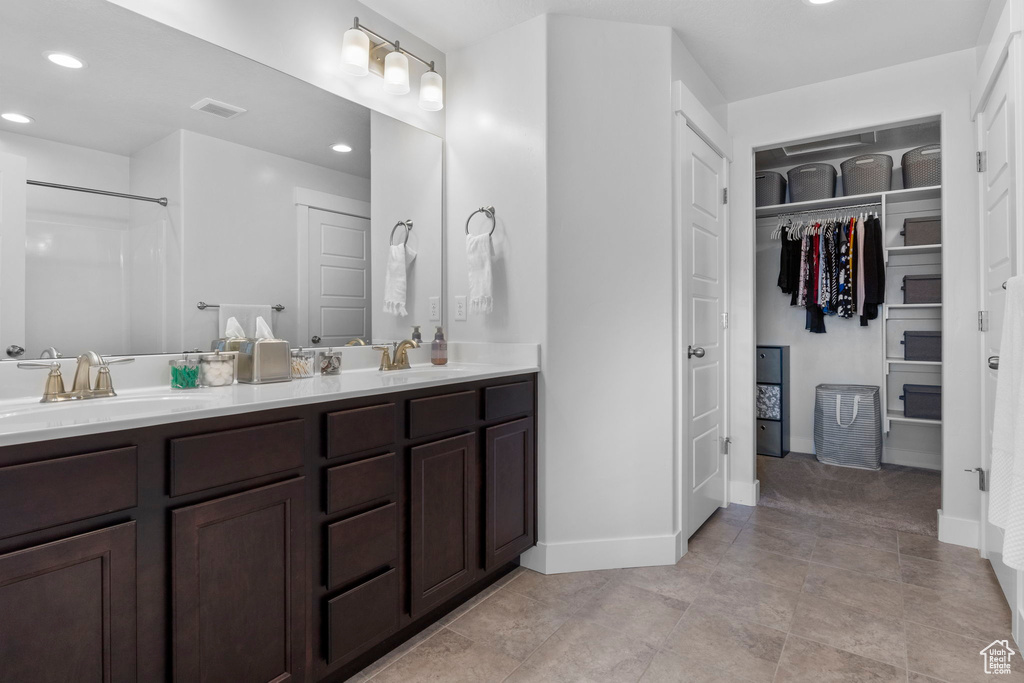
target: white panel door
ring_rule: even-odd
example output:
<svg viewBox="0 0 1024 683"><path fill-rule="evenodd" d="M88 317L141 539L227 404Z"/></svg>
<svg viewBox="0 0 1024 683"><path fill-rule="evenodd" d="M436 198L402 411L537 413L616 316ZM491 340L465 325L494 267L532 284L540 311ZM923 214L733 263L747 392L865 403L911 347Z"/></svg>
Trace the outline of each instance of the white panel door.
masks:
<svg viewBox="0 0 1024 683"><path fill-rule="evenodd" d="M686 365L687 390L686 413L682 418L688 422L687 453L690 482L688 534L693 534L726 499L726 464L722 444L725 422L725 350L722 314L725 310L725 215L722 196L724 186L723 159L690 128L686 127L681 171L683 224L684 260L682 264L684 313L690 336Z"/></svg>
<svg viewBox="0 0 1024 683"><path fill-rule="evenodd" d="M370 221L362 218L310 208L308 221L309 237L309 263L308 267L310 344L326 346L340 346L355 338L371 339L371 324Z"/></svg>
<svg viewBox="0 0 1024 683"><path fill-rule="evenodd" d="M0 153L0 358L15 357L15 353L6 352L11 347L26 348L25 273L26 213L26 159L10 154Z"/></svg>

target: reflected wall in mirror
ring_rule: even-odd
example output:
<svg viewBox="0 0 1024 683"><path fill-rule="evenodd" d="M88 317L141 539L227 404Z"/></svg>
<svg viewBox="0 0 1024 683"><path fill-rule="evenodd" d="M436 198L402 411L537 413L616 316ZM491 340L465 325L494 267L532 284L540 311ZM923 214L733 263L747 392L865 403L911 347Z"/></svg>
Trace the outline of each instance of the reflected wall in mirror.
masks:
<svg viewBox="0 0 1024 683"><path fill-rule="evenodd" d="M49 346L71 356L88 349L107 354L137 354L206 349L223 331L220 308L197 309L197 303L284 305L270 316L275 335L298 345L341 345L355 338L379 341L409 338L412 325L431 326L431 298L442 298L442 144L441 139L223 49L101 0L39 0L29 3L6 3L0 29L0 113L15 112L31 117L29 124L0 119L0 358L9 345L25 347L24 358L37 358ZM411 219L407 247L416 257L404 268L406 316L383 312L392 227ZM30 185L29 180L168 200L167 204ZM85 68L66 69L46 59L55 50L83 59ZM402 227L393 235L396 246L405 240Z"/></svg>

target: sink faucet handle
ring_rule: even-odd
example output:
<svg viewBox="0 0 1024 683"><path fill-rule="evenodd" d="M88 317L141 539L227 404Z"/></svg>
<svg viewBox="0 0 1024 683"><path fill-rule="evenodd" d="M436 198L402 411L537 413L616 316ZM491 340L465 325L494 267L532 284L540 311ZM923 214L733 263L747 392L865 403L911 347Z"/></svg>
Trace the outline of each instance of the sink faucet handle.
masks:
<svg viewBox="0 0 1024 683"><path fill-rule="evenodd" d="M21 369L49 369L49 373L47 377L41 402L49 402L57 399L60 395L65 393L65 388L61 372L60 373L61 365L58 361L27 361L18 363L17 367Z"/></svg>
<svg viewBox="0 0 1024 683"><path fill-rule="evenodd" d="M115 357L107 358L102 358L104 365L126 364L133 363L136 359L133 357Z"/></svg>
<svg viewBox="0 0 1024 683"><path fill-rule="evenodd" d="M393 369L393 366L391 352L391 348L387 346L373 346L373 350L381 351L382 355L379 370L384 371Z"/></svg>
<svg viewBox="0 0 1024 683"><path fill-rule="evenodd" d="M56 361L44 361L24 361L16 363L19 369L50 369L51 371L55 369L60 370L61 364Z"/></svg>

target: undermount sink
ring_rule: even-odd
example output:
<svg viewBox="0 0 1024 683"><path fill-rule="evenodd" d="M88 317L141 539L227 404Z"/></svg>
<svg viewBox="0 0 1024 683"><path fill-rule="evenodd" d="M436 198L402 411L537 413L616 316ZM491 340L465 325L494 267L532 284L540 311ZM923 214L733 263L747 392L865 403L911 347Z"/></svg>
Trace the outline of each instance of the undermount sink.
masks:
<svg viewBox="0 0 1024 683"><path fill-rule="evenodd" d="M162 394L156 395L121 396L54 403L0 404L0 433L6 425L23 428L32 425L41 426L101 421L196 410L212 406L221 400L219 396L199 394Z"/></svg>

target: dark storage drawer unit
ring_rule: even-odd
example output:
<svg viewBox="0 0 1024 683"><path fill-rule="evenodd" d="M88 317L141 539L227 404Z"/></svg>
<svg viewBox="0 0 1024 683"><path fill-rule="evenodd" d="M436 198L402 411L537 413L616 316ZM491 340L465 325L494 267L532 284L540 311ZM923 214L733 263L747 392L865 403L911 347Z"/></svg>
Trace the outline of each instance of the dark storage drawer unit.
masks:
<svg viewBox="0 0 1024 683"><path fill-rule="evenodd" d="M935 274L928 274L924 275L908 275L904 276L902 289L903 293L904 304L937 304L942 302L941 275Z"/></svg>
<svg viewBox="0 0 1024 683"><path fill-rule="evenodd" d="M904 222L904 227L900 234L904 237L904 246L937 245L941 243L941 216L907 218Z"/></svg>
<svg viewBox="0 0 1024 683"><path fill-rule="evenodd" d="M790 395L789 366L790 348L786 346L758 346L756 362L757 374L757 454L783 458L790 451Z"/></svg>
<svg viewBox="0 0 1024 683"><path fill-rule="evenodd" d="M906 331L902 343L904 347L904 360L912 361L940 362L942 358L942 333L935 331Z"/></svg>
<svg viewBox="0 0 1024 683"><path fill-rule="evenodd" d="M908 418L934 420L941 420L941 386L927 385L917 385L905 384L900 399L904 401L904 415Z"/></svg>

